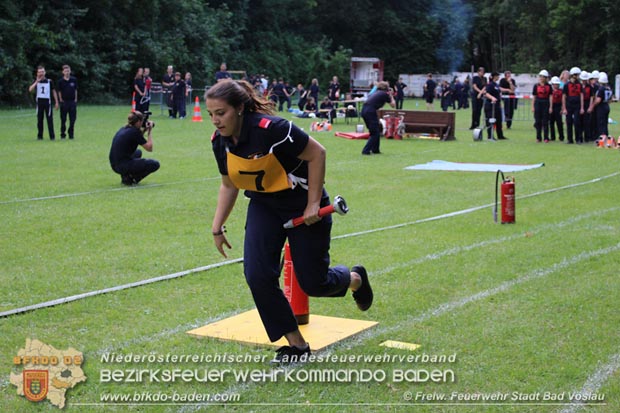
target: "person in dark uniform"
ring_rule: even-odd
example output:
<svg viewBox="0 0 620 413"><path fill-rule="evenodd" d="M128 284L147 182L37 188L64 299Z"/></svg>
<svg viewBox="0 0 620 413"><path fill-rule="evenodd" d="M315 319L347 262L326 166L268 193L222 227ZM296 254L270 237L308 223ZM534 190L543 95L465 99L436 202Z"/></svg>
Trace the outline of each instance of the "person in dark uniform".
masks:
<svg viewBox="0 0 620 413"><path fill-rule="evenodd" d="M223 80L232 78L231 74L227 71L227 67L226 63L222 63L220 66L220 70L216 72L215 76L216 80L216 82L219 82Z"/></svg>
<svg viewBox="0 0 620 413"><path fill-rule="evenodd" d="M589 109L591 114L596 107L597 121L597 132L600 135L595 138L599 138L607 139L609 133L608 130L608 124L610 108L609 103L613 96L613 92L608 83L608 75L604 72L600 72L598 80L599 85L594 99L593 108Z"/></svg>
<svg viewBox="0 0 620 413"><path fill-rule="evenodd" d="M441 105L442 111L447 112L452 100L453 90L448 82L449 81L444 80L442 83L441 90Z"/></svg>
<svg viewBox="0 0 620 413"><path fill-rule="evenodd" d="M173 113L172 117L176 118L178 113L179 119L184 119L186 116L186 103L187 89L185 81L181 77L181 73L176 71L174 84L172 89L173 103Z"/></svg>
<svg viewBox="0 0 620 413"><path fill-rule="evenodd" d="M142 146L148 153L153 151L152 130L154 125L150 120L143 126L144 116L139 110L128 114L128 123L117 132L113 139L109 155L110 164L113 171L121 175L121 183L128 186L137 184L148 175L158 170L160 166L158 161L151 159L143 159L141 151L137 149L138 145ZM147 139L144 138L144 133L147 133Z"/></svg>
<svg viewBox="0 0 620 413"><path fill-rule="evenodd" d="M554 141L556 137L555 129L557 125L558 133L558 137L560 141L564 141L564 136L562 116L562 100L563 92L560 86L561 81L560 81L559 77L555 76L551 78L551 84L553 89L552 94L552 110L550 120L550 137L551 141Z"/></svg>
<svg viewBox="0 0 620 413"><path fill-rule="evenodd" d="M592 132L591 123L592 123L591 114L588 110L590 106L592 100L594 96L592 87L589 82L590 74L585 70L580 73L579 79L582 81L583 98L583 102L584 112L580 116L580 121L582 126L581 131L582 136L578 138L584 142L589 142L596 139L592 137L591 132Z"/></svg>
<svg viewBox="0 0 620 413"><path fill-rule="evenodd" d="M600 133L598 133L597 126L597 107L599 106L594 105L595 100L598 90L599 86L599 82L598 82L600 74L598 70L593 70L590 74L589 82L592 89L592 97L588 106L585 101L583 105L587 105L587 109L590 113L591 117L590 130L591 128L590 136L595 140L599 137Z"/></svg>
<svg viewBox="0 0 620 413"><path fill-rule="evenodd" d="M433 104L435 96L435 91L437 87L436 83L433 79L432 73L427 73L427 79L423 87L423 96L426 102L427 110L434 110Z"/></svg>
<svg viewBox="0 0 620 413"><path fill-rule="evenodd" d="M318 83L318 79L314 78L313 78L309 87L309 94L314 100L314 104L318 104L319 100L319 96L320 88Z"/></svg>
<svg viewBox="0 0 620 413"><path fill-rule="evenodd" d="M576 141L581 144L581 129L580 114L582 114L584 110L583 103L583 88L578 78L581 72L581 71L578 67L574 67L569 70L570 80L563 88L563 106L562 113L566 115L567 135L567 143L572 144Z"/></svg>
<svg viewBox="0 0 620 413"><path fill-rule="evenodd" d="M515 80L513 79L510 71L504 71L504 77L500 80L499 85L502 96L502 100L504 109L504 115L507 128L510 129L512 124L516 102L515 96L516 84Z"/></svg>
<svg viewBox="0 0 620 413"><path fill-rule="evenodd" d="M298 104L299 110L303 111L306 104L308 100L309 95L309 91L305 89L301 83L297 84L297 89L296 93L298 93L299 97Z"/></svg>
<svg viewBox="0 0 620 413"><path fill-rule="evenodd" d="M370 134L370 136L362 151L362 155L380 154L380 141L381 125L378 116L377 111L383 107L387 103L394 109L396 105L393 97L389 90L389 85L386 81L377 82L377 91L368 98L362 107L361 115Z"/></svg>
<svg viewBox="0 0 620 413"><path fill-rule="evenodd" d="M333 102L336 107L338 107L338 102L340 98L340 84L337 76L333 76L332 82L330 84L328 88L328 95L329 99Z"/></svg>
<svg viewBox="0 0 620 413"><path fill-rule="evenodd" d="M484 76L485 71L484 67L479 67L477 74L473 76L472 83L472 120L471 125L469 129L474 129L480 126L480 122L481 112L484 104L483 99L485 95L486 79Z"/></svg>
<svg viewBox="0 0 620 413"><path fill-rule="evenodd" d="M289 344L278 349L274 361L281 362L310 353L310 347L300 332L293 312L279 285L281 251L288 237L293 263L300 287L310 296L329 297L343 297L350 288L357 305L363 312L371 306L373 297L366 270L360 265L350 268L343 266L330 267L329 248L332 216L319 217L319 209L330 204L329 196L323 186L325 178L326 156L324 147L286 119L273 116L271 103L257 95L251 85L244 81L225 80L214 85L205 94L207 111L216 129L212 137L212 147L221 177L218 199L212 225L215 247L226 258L225 248L231 248L224 231L224 225L235 205L239 190L243 190L249 201L245 225L244 260L244 274L268 337L273 343L284 336ZM304 224L292 229L283 228L284 222L299 216L304 216Z"/></svg>
<svg viewBox="0 0 620 413"><path fill-rule="evenodd" d="M59 107L57 94L52 81L45 76L46 72L44 66L38 66L36 79L29 87L29 93L36 89L37 121L37 126L38 132L37 137L38 141L43 139L43 118L45 117L47 121L48 131L50 140L55 140L55 135L53 123L53 108L51 100L53 96L55 103L55 108Z"/></svg>
<svg viewBox="0 0 620 413"><path fill-rule="evenodd" d="M143 77L145 84L145 95L144 99L140 102L142 103L142 108L145 112L149 111L150 105L151 93L152 83L152 79L150 75L150 68L145 67L143 73Z"/></svg>
<svg viewBox="0 0 620 413"><path fill-rule="evenodd" d="M145 84L143 74L143 68L138 68L134 78L133 87L133 92L135 92L135 101L136 105L135 110L144 113L145 110L144 107L146 92Z"/></svg>
<svg viewBox="0 0 620 413"><path fill-rule="evenodd" d="M537 142L541 142L544 135L544 143L549 143L549 115L552 111L552 88L548 82L549 73L545 70L541 70L539 73L539 82L533 86L532 95L532 111L534 114L536 133L536 138Z"/></svg>
<svg viewBox="0 0 620 413"><path fill-rule="evenodd" d="M166 74L163 76L162 83L163 89L166 94L166 101L168 108L169 117L173 119L173 102L172 89L174 85L175 80L175 76L173 70L173 65L168 65Z"/></svg>
<svg viewBox="0 0 620 413"><path fill-rule="evenodd" d="M499 78L499 72L492 72L489 82L484 89L484 97L486 98L484 106L485 116L486 120L485 123L489 140L494 140L493 134L494 127L497 134L497 139L506 139L503 134L501 118L501 94L498 82ZM495 119L494 124L490 119ZM500 118L498 123L496 118Z"/></svg>
<svg viewBox="0 0 620 413"><path fill-rule="evenodd" d="M66 138L66 130L68 133L70 139L74 139L74 127L76 118L78 95L78 85L76 77L71 76L71 69L69 65L63 65L63 77L58 82L58 91L60 108L61 124L61 139ZM67 131L66 126L67 114L69 117L69 127Z"/></svg>
<svg viewBox="0 0 620 413"><path fill-rule="evenodd" d="M463 83L463 89L461 99L461 107L465 109L469 109L469 98L471 89L470 82L470 78L471 77L467 76Z"/></svg>
<svg viewBox="0 0 620 413"><path fill-rule="evenodd" d="M272 92L275 97L274 102L278 102L278 111L282 112L283 108L283 104L287 101L289 96L282 78L280 78L277 83L274 83L272 90Z"/></svg>
<svg viewBox="0 0 620 413"><path fill-rule="evenodd" d="M396 91L395 97L396 109L401 109L403 108L404 96L404 89L408 87L407 86L404 82L403 84L402 78L398 78L400 79L395 83L395 93Z"/></svg>

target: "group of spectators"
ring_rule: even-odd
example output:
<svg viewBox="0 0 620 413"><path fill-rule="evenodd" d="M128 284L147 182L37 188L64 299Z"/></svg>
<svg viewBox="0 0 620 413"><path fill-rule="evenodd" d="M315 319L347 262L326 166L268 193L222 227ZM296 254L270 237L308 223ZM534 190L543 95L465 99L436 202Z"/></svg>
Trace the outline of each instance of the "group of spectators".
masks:
<svg viewBox="0 0 620 413"><path fill-rule="evenodd" d="M613 95L606 73L595 70L590 73L574 66L569 70L562 71L560 75L551 77L547 70L541 70L538 75L538 82L533 87L530 98L532 102L531 109L534 115L534 127L536 131L536 141L548 143L555 140L564 141L564 131L563 118L566 118L566 138L568 144L590 142L602 138L606 139L608 134L609 103ZM499 139L506 139L503 133L503 122L509 130L511 129L514 111L517 106L516 83L510 71L505 71L501 81L499 72L492 72L488 78L485 75L485 69L481 66L472 81L472 121L470 129L479 128L482 109L484 109L488 139L495 139L494 131Z"/></svg>
<svg viewBox="0 0 620 413"><path fill-rule="evenodd" d="M35 80L29 87L29 93L35 92L36 107L37 115L37 139L42 141L44 129L43 120L46 119L48 128L48 132L50 140L55 140L55 133L53 119L53 109L60 109L61 123L61 139L65 139L68 133L69 139L74 139L74 127L77 115L78 87L78 83L76 77L71 74L71 69L69 65L63 65L62 70L63 76L55 83L46 76L46 71L44 66L38 66ZM69 126L67 130L66 123L67 117L69 117Z"/></svg>
<svg viewBox="0 0 620 413"><path fill-rule="evenodd" d="M183 78L181 72L174 72L173 66L169 65L166 72L161 79L162 90L165 94L169 117L183 119L186 117L186 100L192 89L192 77L190 72L186 72ZM151 97L152 81L149 67L138 68L134 77L133 90L134 94L135 110L144 113L149 111Z"/></svg>

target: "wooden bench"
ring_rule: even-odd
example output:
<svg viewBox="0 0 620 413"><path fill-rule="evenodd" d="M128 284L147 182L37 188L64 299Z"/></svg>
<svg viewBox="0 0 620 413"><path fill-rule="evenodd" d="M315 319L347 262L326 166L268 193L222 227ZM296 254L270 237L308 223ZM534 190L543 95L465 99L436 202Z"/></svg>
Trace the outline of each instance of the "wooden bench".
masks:
<svg viewBox="0 0 620 413"><path fill-rule="evenodd" d="M449 112L422 111L400 110L382 110L379 110L379 117L381 118L386 115L398 117L402 116L405 124L405 131L409 133L430 133L437 134L443 141L456 139L454 134L455 128L455 112Z"/></svg>

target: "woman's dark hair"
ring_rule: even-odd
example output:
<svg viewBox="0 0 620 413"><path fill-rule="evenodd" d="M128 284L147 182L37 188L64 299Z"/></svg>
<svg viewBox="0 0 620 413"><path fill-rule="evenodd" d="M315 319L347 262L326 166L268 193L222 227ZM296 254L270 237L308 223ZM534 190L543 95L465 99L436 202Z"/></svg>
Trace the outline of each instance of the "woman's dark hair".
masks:
<svg viewBox="0 0 620 413"><path fill-rule="evenodd" d="M269 115L274 115L274 107L273 103L259 96L256 91L247 81L226 79L217 83L206 91L205 95L205 99L219 99L224 101L232 107L237 108L243 105L245 112L256 112Z"/></svg>
<svg viewBox="0 0 620 413"><path fill-rule="evenodd" d="M139 111L133 111L135 112L130 112L128 116L128 122L126 126L127 127L132 127L136 125L139 121L143 121L144 117L144 115Z"/></svg>

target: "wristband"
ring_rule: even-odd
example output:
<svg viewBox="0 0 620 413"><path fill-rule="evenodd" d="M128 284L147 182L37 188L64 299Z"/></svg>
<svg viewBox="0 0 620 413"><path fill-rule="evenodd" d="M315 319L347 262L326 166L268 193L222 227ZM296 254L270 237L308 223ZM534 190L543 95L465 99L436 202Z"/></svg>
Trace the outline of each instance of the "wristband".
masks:
<svg viewBox="0 0 620 413"><path fill-rule="evenodd" d="M222 226L220 230L216 232L212 232L213 237L214 236L218 236L223 235L226 231L226 230L225 226Z"/></svg>

